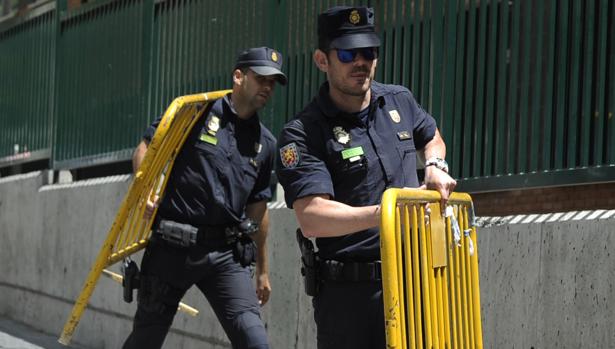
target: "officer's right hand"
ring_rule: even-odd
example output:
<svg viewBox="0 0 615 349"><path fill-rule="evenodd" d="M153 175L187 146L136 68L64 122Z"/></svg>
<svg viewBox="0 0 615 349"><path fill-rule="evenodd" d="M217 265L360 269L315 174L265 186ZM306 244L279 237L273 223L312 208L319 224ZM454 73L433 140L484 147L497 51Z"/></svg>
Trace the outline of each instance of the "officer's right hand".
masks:
<svg viewBox="0 0 615 349"><path fill-rule="evenodd" d="M154 211L158 206L159 200L159 196L157 195L152 196L154 197L149 197L147 201L143 216L144 219L149 220L152 216L154 212Z"/></svg>

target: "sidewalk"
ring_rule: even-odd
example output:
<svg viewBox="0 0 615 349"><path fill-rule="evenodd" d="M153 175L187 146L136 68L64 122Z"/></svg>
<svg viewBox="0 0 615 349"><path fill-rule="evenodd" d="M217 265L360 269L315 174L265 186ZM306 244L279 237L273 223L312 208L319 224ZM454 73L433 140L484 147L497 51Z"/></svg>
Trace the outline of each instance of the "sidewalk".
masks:
<svg viewBox="0 0 615 349"><path fill-rule="evenodd" d="M78 349L85 349L81 347L73 346L68 347L62 345L57 342L57 337L40 332L25 325L0 317L0 349L65 349L69 348Z"/></svg>

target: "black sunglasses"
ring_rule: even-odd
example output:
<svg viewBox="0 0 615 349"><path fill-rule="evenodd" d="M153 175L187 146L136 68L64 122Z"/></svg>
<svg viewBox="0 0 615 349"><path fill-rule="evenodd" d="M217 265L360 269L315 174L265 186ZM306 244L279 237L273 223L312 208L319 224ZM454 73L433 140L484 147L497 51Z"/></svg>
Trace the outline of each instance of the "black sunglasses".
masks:
<svg viewBox="0 0 615 349"><path fill-rule="evenodd" d="M348 63L353 62L359 52L363 58L369 61L376 59L378 55L378 50L374 47L366 47L368 48L344 49L337 49L337 56L340 62L344 63Z"/></svg>

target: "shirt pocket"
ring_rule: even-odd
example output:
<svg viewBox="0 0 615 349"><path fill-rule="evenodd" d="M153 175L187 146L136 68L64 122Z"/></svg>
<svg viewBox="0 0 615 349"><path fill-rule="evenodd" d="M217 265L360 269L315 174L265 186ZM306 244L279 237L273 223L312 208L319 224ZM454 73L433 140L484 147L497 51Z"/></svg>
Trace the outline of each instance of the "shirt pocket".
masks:
<svg viewBox="0 0 615 349"><path fill-rule="evenodd" d="M402 144L397 146L397 151L400 158L401 167L403 183L402 182L401 186L406 187L418 187L419 184L418 181L416 163L416 150L413 144Z"/></svg>
<svg viewBox="0 0 615 349"><path fill-rule="evenodd" d="M336 188L340 186L342 187L359 188L366 180L368 165L366 155L361 155L359 159L352 162L348 159L343 159L341 153L338 153L334 160L331 162L330 169L333 176L333 183Z"/></svg>

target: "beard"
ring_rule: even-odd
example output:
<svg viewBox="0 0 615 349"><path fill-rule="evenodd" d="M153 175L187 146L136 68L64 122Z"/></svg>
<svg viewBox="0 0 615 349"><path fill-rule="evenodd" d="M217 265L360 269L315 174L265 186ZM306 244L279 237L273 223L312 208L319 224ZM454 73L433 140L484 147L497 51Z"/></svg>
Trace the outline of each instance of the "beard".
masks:
<svg viewBox="0 0 615 349"><path fill-rule="evenodd" d="M341 78L334 79L335 88L341 92L346 95L358 97L363 97L371 87L371 83L373 79L370 69L366 66L358 66L351 70L346 79ZM358 77L352 77L356 74L364 74L366 75L361 84L361 81L357 81Z"/></svg>

